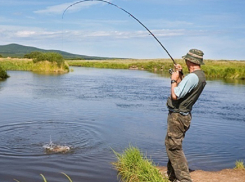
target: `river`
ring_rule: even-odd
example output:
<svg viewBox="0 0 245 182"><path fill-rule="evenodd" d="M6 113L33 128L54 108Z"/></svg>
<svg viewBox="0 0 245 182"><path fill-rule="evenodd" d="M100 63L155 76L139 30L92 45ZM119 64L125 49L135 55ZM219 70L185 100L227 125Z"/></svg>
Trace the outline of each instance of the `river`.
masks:
<svg viewBox="0 0 245 182"><path fill-rule="evenodd" d="M156 74L144 71L101 69L73 67L74 71L63 75L51 75L20 71L8 71L10 78L5 81L0 82L0 101L1 105L0 114L0 181L10 182L15 179L21 182L43 181L41 174L49 181L55 182L68 180L61 172L66 173L73 181L86 182L117 182L117 172L110 163L117 161L112 150L121 153L131 145L137 147L157 165L166 166L167 160L164 143L167 125L167 114L166 101L170 91L170 79ZM209 80L202 94L192 110L193 117L191 127L188 131L184 140L184 150L191 169L198 169L214 171L234 167L237 160L245 160L245 147L244 143L245 133L245 104L244 100L245 92L245 84L230 83L217 80ZM56 144L71 146L71 151L64 154L47 154L43 147L51 141Z"/></svg>

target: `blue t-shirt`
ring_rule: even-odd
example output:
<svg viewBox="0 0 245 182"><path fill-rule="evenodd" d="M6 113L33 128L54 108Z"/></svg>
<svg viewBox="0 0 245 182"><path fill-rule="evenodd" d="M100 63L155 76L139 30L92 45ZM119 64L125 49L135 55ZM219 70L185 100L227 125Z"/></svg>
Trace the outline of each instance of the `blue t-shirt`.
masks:
<svg viewBox="0 0 245 182"><path fill-rule="evenodd" d="M198 85L199 79L197 75L193 73L189 73L191 74L186 75L183 80L179 83L177 87L174 88L174 93L176 94L177 98L178 99L182 98L194 88Z"/></svg>

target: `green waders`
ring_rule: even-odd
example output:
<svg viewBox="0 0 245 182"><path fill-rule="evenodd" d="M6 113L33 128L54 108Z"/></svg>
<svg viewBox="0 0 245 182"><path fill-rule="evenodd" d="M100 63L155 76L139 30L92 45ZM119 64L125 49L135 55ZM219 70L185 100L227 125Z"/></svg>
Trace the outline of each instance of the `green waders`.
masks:
<svg viewBox="0 0 245 182"><path fill-rule="evenodd" d="M185 116L178 113L170 112L168 115L168 127L165 142L166 149L169 160L167 166L167 171L169 178L170 181L178 180L181 182L192 182L189 172L189 169L187 161L182 148L182 142L185 136L186 131L189 129L191 121L191 114Z"/></svg>

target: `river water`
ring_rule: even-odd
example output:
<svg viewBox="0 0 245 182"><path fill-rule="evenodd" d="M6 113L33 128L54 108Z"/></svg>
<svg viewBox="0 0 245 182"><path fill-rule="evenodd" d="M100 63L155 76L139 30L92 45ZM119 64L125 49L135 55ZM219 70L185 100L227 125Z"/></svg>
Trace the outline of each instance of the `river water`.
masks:
<svg viewBox="0 0 245 182"><path fill-rule="evenodd" d="M143 71L101 69L74 67L74 72L61 75L49 75L20 71L8 71L10 78L0 83L0 163L0 181L7 182L17 180L24 182L43 181L41 174L49 181L55 182L68 180L61 172L66 173L73 181L86 182L114 182L118 181L116 172L111 165L116 159L112 149L121 154L130 145L137 147L157 165L166 166L167 160L164 143L167 124L166 125L167 114L166 101L170 91L170 82L169 78L159 76L155 74ZM194 107L192 113L193 117L191 127L187 133L184 142L184 150L191 169L214 170L220 170L224 168L234 168L236 160L245 160L245 112L245 84L238 84L219 81L208 81L203 93ZM55 144L70 146L72 151L64 154L47 154L42 146L49 144L50 140Z"/></svg>

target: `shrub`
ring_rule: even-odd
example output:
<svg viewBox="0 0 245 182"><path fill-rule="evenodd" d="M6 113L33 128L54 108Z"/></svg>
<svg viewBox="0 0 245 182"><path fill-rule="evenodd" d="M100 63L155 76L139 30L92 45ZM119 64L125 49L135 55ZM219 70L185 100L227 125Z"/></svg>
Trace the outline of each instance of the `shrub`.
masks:
<svg viewBox="0 0 245 182"><path fill-rule="evenodd" d="M62 55L54 52L47 52L49 53L44 53L38 54L36 58L34 58L33 62L35 63L43 61L48 61L54 63L56 62L58 65L58 66L62 66L60 65L64 64L64 59Z"/></svg>
<svg viewBox="0 0 245 182"><path fill-rule="evenodd" d="M28 54L26 54L25 53L24 58L33 59L37 58L40 54L43 54L41 52L35 51Z"/></svg>
<svg viewBox="0 0 245 182"><path fill-rule="evenodd" d="M0 66L0 80L1 80L5 79L9 77L6 71Z"/></svg>
<svg viewBox="0 0 245 182"><path fill-rule="evenodd" d="M54 63L56 62L58 65L59 66L60 66L64 63L64 59L62 55L54 52L49 52L45 53L41 52L36 51L32 52L28 54L24 55L24 58L33 59L34 64L35 63L43 61L48 61Z"/></svg>

